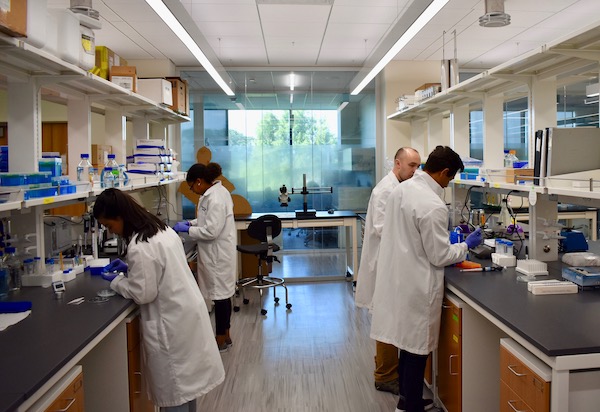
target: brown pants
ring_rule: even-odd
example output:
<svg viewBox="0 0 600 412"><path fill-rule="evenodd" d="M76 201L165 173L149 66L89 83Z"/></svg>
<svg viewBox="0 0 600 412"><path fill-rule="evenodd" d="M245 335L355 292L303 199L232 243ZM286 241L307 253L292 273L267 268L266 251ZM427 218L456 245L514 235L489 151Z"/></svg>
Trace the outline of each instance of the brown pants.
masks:
<svg viewBox="0 0 600 412"><path fill-rule="evenodd" d="M398 349L393 345L377 341L376 343L375 368L374 375L375 382L389 382L398 379L398 359L399 361Z"/></svg>

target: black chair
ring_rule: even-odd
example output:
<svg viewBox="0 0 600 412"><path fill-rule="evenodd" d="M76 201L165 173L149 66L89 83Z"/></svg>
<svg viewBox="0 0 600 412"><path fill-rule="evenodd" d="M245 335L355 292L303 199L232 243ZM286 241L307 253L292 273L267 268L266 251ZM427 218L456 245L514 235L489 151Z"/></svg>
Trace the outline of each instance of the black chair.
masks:
<svg viewBox="0 0 600 412"><path fill-rule="evenodd" d="M248 287L259 289L261 314L266 316L267 310L263 308L262 297L263 299L263 289L273 287L275 305L278 305L279 299L276 295L276 286L282 286L285 290L286 308L289 309L293 306L288 302L288 291L283 279L269 276L263 274L263 262L266 262L270 274L273 261L280 262L273 253L279 251L280 247L276 244L272 240L281 233L281 221L276 215L263 215L250 223L247 229L247 233L251 238L259 240L260 244L237 245L237 250L242 253L251 254L255 255L258 260L258 273L256 277L245 278L238 280L236 284L239 293L241 289L244 304L248 304L249 300L245 298L244 289ZM234 306L234 311L239 312L240 308L235 301Z"/></svg>

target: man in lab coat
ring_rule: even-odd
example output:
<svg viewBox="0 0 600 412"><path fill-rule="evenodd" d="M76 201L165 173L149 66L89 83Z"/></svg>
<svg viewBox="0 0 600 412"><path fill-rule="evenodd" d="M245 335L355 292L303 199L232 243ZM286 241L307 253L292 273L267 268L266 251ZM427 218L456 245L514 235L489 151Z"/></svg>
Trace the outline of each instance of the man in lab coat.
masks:
<svg viewBox="0 0 600 412"><path fill-rule="evenodd" d="M399 370L400 395L396 411L421 412L432 407L432 401L422 399L424 374L427 357L438 345L442 301L444 290L444 267L464 260L469 247L473 247L481 241L481 231L474 232L462 243L450 244L448 229L448 210L442 198L443 190L459 171L464 170L464 166L458 154L448 147L438 146L430 153L424 167L424 173L420 173L397 187L392 191L387 201L377 267L377 277L373 299L373 317L370 338L394 345L400 349Z"/></svg>
<svg viewBox="0 0 600 412"><path fill-rule="evenodd" d="M402 147L395 153L393 169L373 188L369 201L365 223L364 237L356 287L355 302L357 306L371 309L376 275L377 259L383 226L385 207L390 192L402 182L411 178L421 163L420 155L415 149L408 147ZM376 390L385 391L398 395L399 391L398 372L398 349L393 345L376 341L375 367L374 376Z"/></svg>

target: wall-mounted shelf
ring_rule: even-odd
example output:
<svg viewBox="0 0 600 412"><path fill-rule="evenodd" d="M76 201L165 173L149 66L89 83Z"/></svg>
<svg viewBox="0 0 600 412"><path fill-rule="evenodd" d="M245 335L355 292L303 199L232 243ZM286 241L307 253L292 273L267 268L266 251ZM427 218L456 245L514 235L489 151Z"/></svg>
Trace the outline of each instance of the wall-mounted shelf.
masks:
<svg viewBox="0 0 600 412"><path fill-rule="evenodd" d="M44 50L38 49L20 40L0 34L0 82L5 84L13 79L17 81L32 78L39 81L42 88L42 98L64 104L70 99L88 96L92 106L102 109L111 108L117 108L123 111L124 115L132 117L145 116L151 121L178 123L190 121L189 117L178 114L170 109L84 70L77 66L62 60Z"/></svg>
<svg viewBox="0 0 600 412"><path fill-rule="evenodd" d="M526 92L526 87L533 77L540 79L556 77L558 85L568 84L575 79L579 81L587 77L591 78L597 77L600 58L600 26L596 23L555 41L549 43L515 58L503 64L483 72L459 84L401 111L390 114L387 119L391 120L408 121L420 118L426 118L429 114L442 111L450 111L454 105L465 105L482 100L484 96L517 91L522 87Z"/></svg>

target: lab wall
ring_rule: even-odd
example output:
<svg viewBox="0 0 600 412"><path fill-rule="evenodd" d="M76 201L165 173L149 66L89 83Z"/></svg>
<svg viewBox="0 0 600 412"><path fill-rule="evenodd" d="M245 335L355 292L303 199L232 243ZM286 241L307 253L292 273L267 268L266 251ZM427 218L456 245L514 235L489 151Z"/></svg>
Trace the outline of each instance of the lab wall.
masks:
<svg viewBox="0 0 600 412"><path fill-rule="evenodd" d="M416 88L426 83L440 83L440 62L436 61L391 61L385 68L383 73L385 85L385 117L397 111L397 106L396 99L403 95L414 95ZM411 139L411 123L392 120L387 120L385 123L385 154L387 158L393 158L395 152L399 147L406 146L411 146L416 148L420 151L423 158L425 159L430 150L427 142L413 142Z"/></svg>

